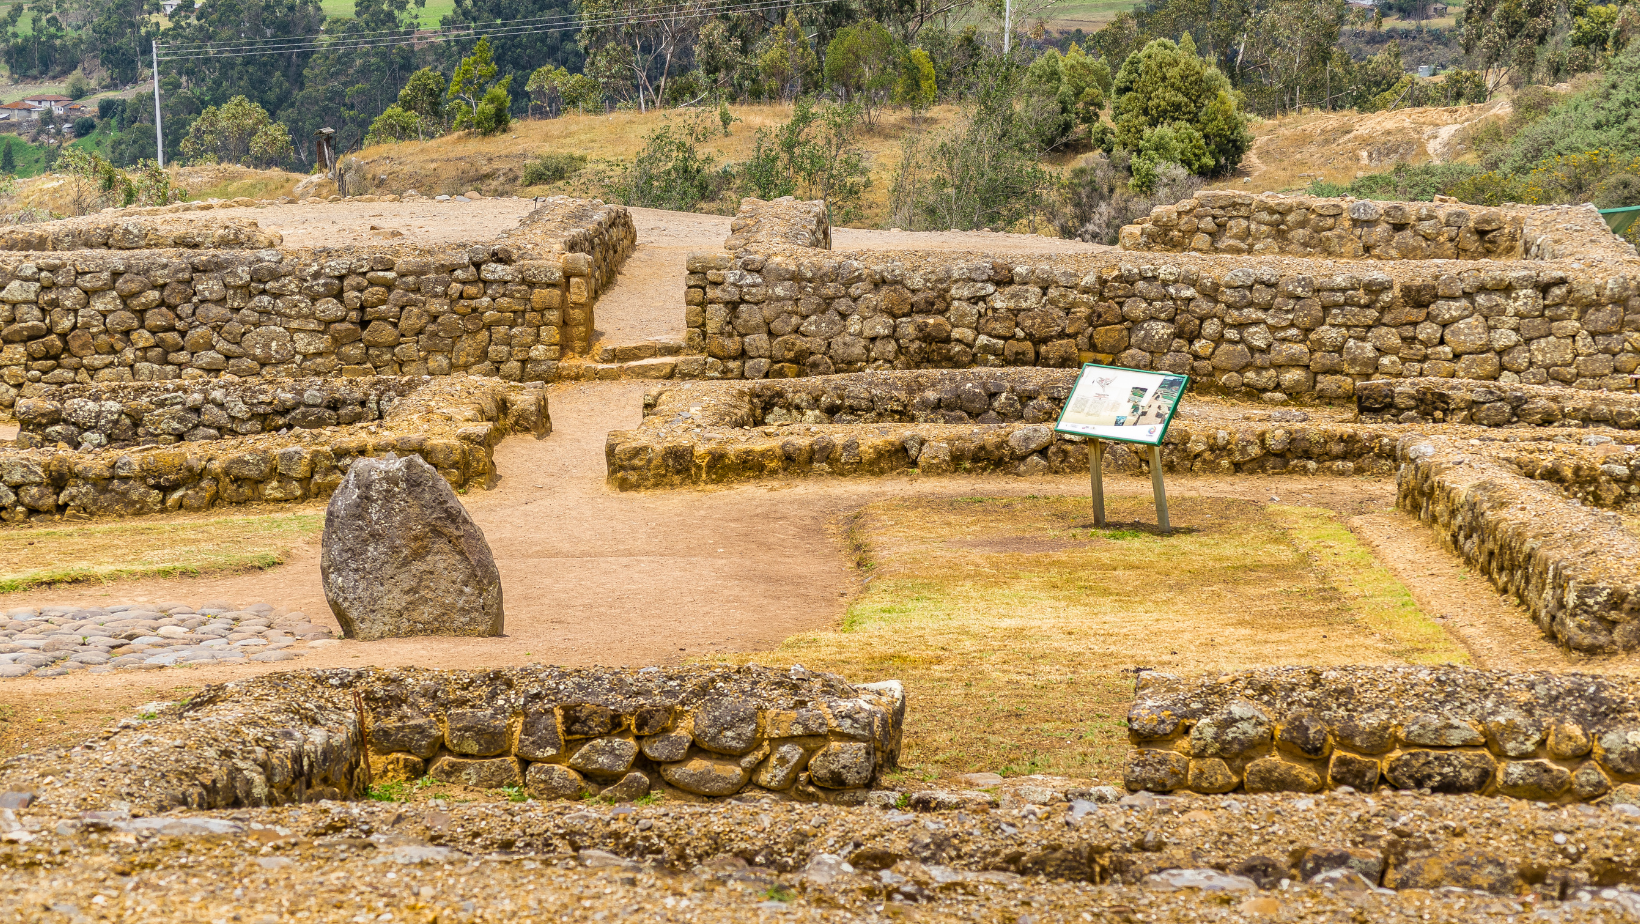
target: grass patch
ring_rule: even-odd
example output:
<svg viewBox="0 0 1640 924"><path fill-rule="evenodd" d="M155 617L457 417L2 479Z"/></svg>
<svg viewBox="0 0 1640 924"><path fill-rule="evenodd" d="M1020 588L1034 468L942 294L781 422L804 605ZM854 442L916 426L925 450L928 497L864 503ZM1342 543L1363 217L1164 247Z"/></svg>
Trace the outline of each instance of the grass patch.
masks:
<svg viewBox="0 0 1640 924"><path fill-rule="evenodd" d="M1190 673L1283 664L1398 663L1461 659L1461 654L1437 627L1431 636L1408 596L1336 522L1319 512L1292 513L1241 500L1181 497L1171 503L1177 533L1165 536L1131 526L1154 516L1148 496L1108 499L1113 528L1089 530L1087 498L971 498L887 501L866 507L850 524L849 539L872 564L872 580L850 606L839 629L792 637L773 652L733 658L829 670L857 680L901 679L911 695L901 772L925 778L962 772L1053 773L1118 782L1127 746L1125 720L1135 667Z"/></svg>
<svg viewBox="0 0 1640 924"><path fill-rule="evenodd" d="M322 531L324 520L322 511L243 517L221 517L176 522L171 518L66 527L0 529L0 594L52 584L157 576L163 577L266 568L283 563L292 547Z"/></svg>
<svg viewBox="0 0 1640 924"><path fill-rule="evenodd" d="M1363 623L1389 642L1393 654L1411 664L1471 664L1470 656L1443 628L1421 611L1406 587L1385 568L1330 510L1272 505L1268 508L1272 517L1285 528L1291 541L1348 601Z"/></svg>

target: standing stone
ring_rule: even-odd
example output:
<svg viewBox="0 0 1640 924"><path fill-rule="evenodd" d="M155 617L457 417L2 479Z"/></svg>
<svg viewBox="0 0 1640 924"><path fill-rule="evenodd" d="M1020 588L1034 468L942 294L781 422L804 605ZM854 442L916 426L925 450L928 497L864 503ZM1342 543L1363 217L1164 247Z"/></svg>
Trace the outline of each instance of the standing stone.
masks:
<svg viewBox="0 0 1640 924"><path fill-rule="evenodd" d="M346 637L365 640L426 635L497 636L503 633L504 619L500 578L485 538L441 475L418 456L397 457L391 454L382 459L362 458L355 462L329 503L322 543L321 573L327 599Z"/></svg>

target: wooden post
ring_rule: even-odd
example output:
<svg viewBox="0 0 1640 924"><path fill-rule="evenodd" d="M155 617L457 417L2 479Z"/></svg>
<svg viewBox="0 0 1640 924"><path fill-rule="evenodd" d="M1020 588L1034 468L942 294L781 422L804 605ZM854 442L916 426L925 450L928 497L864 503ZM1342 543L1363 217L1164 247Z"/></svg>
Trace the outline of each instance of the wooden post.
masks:
<svg viewBox="0 0 1640 924"><path fill-rule="evenodd" d="M1159 529L1164 533L1171 531L1163 479L1161 447L1157 445L1151 448L1151 472L1154 498Z"/></svg>
<svg viewBox="0 0 1640 924"><path fill-rule="evenodd" d="M1106 516L1102 480L1102 463L1104 455L1102 441L1095 439L1090 439L1090 472L1092 491L1092 502L1095 527L1104 527L1106 523Z"/></svg>

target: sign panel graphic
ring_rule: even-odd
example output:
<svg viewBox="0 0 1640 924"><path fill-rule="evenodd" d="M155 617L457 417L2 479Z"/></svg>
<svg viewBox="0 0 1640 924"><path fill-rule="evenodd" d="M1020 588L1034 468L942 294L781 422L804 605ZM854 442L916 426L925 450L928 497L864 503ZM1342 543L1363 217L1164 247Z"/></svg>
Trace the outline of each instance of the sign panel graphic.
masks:
<svg viewBox="0 0 1640 924"><path fill-rule="evenodd" d="M1087 364L1083 368L1055 426L1056 431L1067 434L1148 445L1160 445L1190 378L1184 375Z"/></svg>

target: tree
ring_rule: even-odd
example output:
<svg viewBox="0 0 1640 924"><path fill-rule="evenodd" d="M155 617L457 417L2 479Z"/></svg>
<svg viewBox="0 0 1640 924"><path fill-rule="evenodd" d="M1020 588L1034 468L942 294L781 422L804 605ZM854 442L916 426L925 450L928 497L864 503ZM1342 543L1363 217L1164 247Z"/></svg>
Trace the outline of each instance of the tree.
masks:
<svg viewBox="0 0 1640 924"><path fill-rule="evenodd" d="M510 123L510 98L508 91L512 78L510 74L496 81L497 70L487 39L481 38L470 55L462 60L451 79L446 96L449 100L465 103L458 110L454 123L455 130L472 129L483 135L491 135L505 130Z"/></svg>
<svg viewBox="0 0 1640 924"><path fill-rule="evenodd" d="M585 111L597 108L603 97L603 87L594 79L583 74L574 74L561 67L542 66L532 74L525 88L534 103L545 109L550 117L556 117L565 110Z"/></svg>
<svg viewBox="0 0 1640 924"><path fill-rule="evenodd" d="M76 138L83 138L93 133L96 129L96 121L89 117L80 117L75 119L72 125L72 130Z"/></svg>
<svg viewBox="0 0 1640 924"><path fill-rule="evenodd" d="M294 157L289 132L284 125L273 121L262 107L243 96L236 96L220 107L207 107L193 123L181 145L183 155L196 163L227 163L266 167L280 166Z"/></svg>
<svg viewBox="0 0 1640 924"><path fill-rule="evenodd" d="M514 75L513 85L524 87L533 72L543 66L563 67L572 73L583 71L585 58L575 32L548 30L537 32L514 27L499 29L487 37L499 75ZM450 28L491 23L532 21L548 25L554 21L573 20L580 15L591 15L573 0L455 0L453 11L442 20L443 27ZM461 57L471 54L474 43L448 43L435 49L442 71L452 72ZM520 94L519 106L521 115L524 94Z"/></svg>
<svg viewBox="0 0 1640 924"><path fill-rule="evenodd" d="M934 104L938 95L937 81L932 61L927 52L918 47L910 50L904 59L899 83L895 93L895 101L907 105L916 113L920 114Z"/></svg>
<svg viewBox="0 0 1640 924"><path fill-rule="evenodd" d="M12 137L5 140L3 148L0 148L0 173L10 176L16 173L16 164Z"/></svg>
<svg viewBox="0 0 1640 924"><path fill-rule="evenodd" d="M396 103L389 107L373 121L362 143L366 146L406 141L413 139L421 140L419 120Z"/></svg>
<svg viewBox="0 0 1640 924"><path fill-rule="evenodd" d="M676 73L681 73L702 26L706 0L582 0L580 7L585 26L579 37L586 54L585 73L599 80L611 95L636 102L642 111L658 105L667 97L667 86Z"/></svg>
<svg viewBox="0 0 1640 924"><path fill-rule="evenodd" d="M864 189L869 185L869 176L858 141L860 114L856 106L818 106L805 96L797 98L792 118L771 132L766 129L759 130L753 156L740 170L746 193L766 200L800 193L804 199L825 199L833 222L847 221L857 212Z"/></svg>
<svg viewBox="0 0 1640 924"><path fill-rule="evenodd" d="M877 110L888 98L899 78L901 61L905 54L905 48L878 22L866 20L840 30L827 48L824 74L827 84L842 89L846 98L859 103L868 125L874 125Z"/></svg>
<svg viewBox="0 0 1640 924"><path fill-rule="evenodd" d="M1538 51L1555 27L1557 8L1555 0L1473 0L1464 7L1462 41L1464 53L1481 66L1489 95L1514 78L1529 79L1537 65Z"/></svg>
<svg viewBox="0 0 1640 924"><path fill-rule="evenodd" d="M784 25L768 33L764 49L758 60L758 69L765 85L771 92L767 95L782 99L796 98L813 84L819 70L819 63L804 31L793 11L788 10Z"/></svg>
<svg viewBox="0 0 1640 924"><path fill-rule="evenodd" d="M371 124L363 143L369 145L409 140L412 136L418 140L441 136L446 128L446 108L444 102L447 86L443 74L432 68L422 68L411 75L398 95L397 101L381 113Z"/></svg>
<svg viewBox="0 0 1640 924"><path fill-rule="evenodd" d="M1197 57L1189 37L1182 46L1166 39L1154 40L1124 62L1113 81L1114 144L1121 149L1137 153L1144 149L1147 135L1165 127L1178 139L1178 125L1190 126L1204 143L1209 159L1201 169L1191 168L1203 176L1222 174L1236 167L1253 140L1238 100L1223 74ZM1170 142L1159 139L1151 144L1153 151Z"/></svg>

